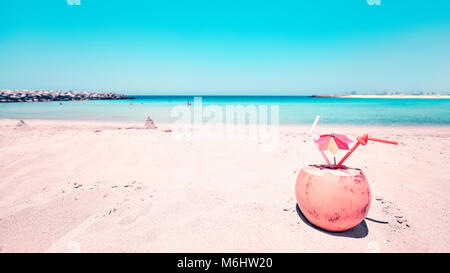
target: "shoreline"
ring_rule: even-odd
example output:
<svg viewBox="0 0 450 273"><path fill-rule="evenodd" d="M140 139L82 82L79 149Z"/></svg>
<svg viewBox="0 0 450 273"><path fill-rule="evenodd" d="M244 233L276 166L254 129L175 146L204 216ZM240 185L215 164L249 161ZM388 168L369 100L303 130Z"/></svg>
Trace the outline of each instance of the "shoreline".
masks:
<svg viewBox="0 0 450 273"><path fill-rule="evenodd" d="M62 125L62 123L66 123L66 125L88 125L95 126L118 127L124 127L129 126L142 127L144 130L145 119L141 122L135 121L119 121L97 120L78 120L38 119L16 118L0 118L0 124L10 122L10 125L14 125L21 120L39 125L52 123L55 125ZM450 124L391 124L386 125L378 124L344 124L322 123L316 128L368 128L377 129L402 128L407 129L422 128L440 129L448 127L450 128ZM183 128L190 126L195 127L205 127L212 126L210 127L227 126L225 123L210 123L206 122L203 124L196 124L192 123L182 124ZM310 128L312 123L310 124L305 123L303 124L279 124L279 128ZM175 126L175 123L153 121L156 125L166 127ZM235 126L258 126L258 124L238 124Z"/></svg>

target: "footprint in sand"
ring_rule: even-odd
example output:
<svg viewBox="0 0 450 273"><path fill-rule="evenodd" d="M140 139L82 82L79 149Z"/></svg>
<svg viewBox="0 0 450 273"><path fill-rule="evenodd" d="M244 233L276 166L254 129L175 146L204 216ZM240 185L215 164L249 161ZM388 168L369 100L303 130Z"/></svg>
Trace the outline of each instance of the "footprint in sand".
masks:
<svg viewBox="0 0 450 273"><path fill-rule="evenodd" d="M392 231L407 229L411 226L410 225L398 206L393 202L385 200L383 197L376 197L375 199L382 207L382 211L387 217L388 215L388 224Z"/></svg>

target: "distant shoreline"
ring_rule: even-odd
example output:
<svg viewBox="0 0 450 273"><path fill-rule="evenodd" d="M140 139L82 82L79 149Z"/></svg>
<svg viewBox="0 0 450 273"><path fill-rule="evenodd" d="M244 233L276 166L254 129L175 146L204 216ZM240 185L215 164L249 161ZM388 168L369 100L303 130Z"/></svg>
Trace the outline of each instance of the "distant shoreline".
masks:
<svg viewBox="0 0 450 273"><path fill-rule="evenodd" d="M314 95L311 97L336 98L379 98L398 99L450 99L450 95Z"/></svg>

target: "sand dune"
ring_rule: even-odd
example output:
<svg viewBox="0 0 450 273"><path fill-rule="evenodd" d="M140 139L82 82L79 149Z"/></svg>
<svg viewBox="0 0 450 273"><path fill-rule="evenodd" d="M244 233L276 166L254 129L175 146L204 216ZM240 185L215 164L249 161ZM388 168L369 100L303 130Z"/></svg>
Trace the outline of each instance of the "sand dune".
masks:
<svg viewBox="0 0 450 273"><path fill-rule="evenodd" d="M294 190L295 180L300 167L307 164L322 163L323 159L312 144L304 140L303 135L308 126L281 126L278 149L263 151L260 142L253 140L184 139L179 131L165 132L171 125L160 125L154 130L139 130L144 124L91 122L26 120L24 126L17 126L18 120L0 120L0 251L5 252L216 252L363 252L369 251L394 252L450 252L450 170L448 166L450 151L450 127L365 127L350 126L330 128L324 125L317 128L318 132L330 130L355 136L367 132L376 136L398 140L400 144L395 146L372 143L359 149L348 159L347 164L364 170L369 180L373 196L372 205L366 219L355 229L341 233L331 233L318 230L304 221L296 208Z"/></svg>

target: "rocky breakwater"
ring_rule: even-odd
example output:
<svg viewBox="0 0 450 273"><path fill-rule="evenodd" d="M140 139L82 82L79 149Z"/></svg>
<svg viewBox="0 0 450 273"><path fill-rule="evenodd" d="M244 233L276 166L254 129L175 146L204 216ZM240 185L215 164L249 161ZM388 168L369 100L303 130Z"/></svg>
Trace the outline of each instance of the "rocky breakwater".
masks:
<svg viewBox="0 0 450 273"><path fill-rule="evenodd" d="M129 99L133 98L125 95L119 94L112 92L99 92L77 91L42 91L20 90L4 90L0 90L0 102L27 102L50 101L68 101L91 100L106 100Z"/></svg>

